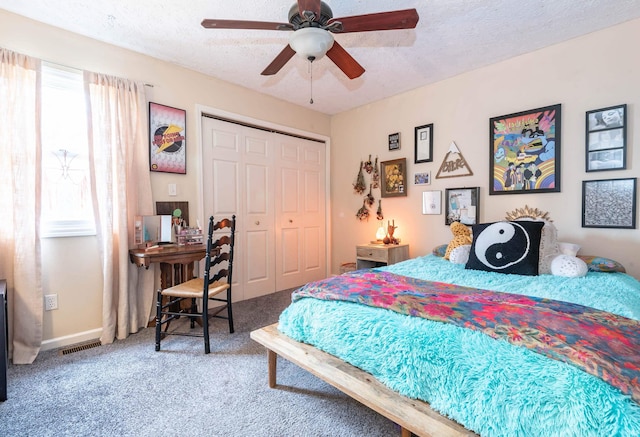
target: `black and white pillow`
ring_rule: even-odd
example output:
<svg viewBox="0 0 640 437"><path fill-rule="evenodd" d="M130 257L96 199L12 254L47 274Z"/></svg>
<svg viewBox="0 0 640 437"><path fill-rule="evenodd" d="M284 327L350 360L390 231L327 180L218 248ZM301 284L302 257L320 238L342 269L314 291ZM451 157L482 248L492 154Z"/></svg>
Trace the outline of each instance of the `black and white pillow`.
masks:
<svg viewBox="0 0 640 437"><path fill-rule="evenodd" d="M466 269L473 269L507 274L538 275L539 263L539 254L541 234L544 223L531 221L503 221L499 222L473 225L473 239L468 261L465 266Z"/></svg>

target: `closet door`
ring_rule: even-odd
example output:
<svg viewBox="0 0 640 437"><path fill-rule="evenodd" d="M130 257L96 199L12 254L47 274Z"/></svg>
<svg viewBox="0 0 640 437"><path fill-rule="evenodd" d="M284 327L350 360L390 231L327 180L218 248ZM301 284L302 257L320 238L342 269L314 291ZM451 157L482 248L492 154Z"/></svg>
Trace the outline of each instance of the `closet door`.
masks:
<svg viewBox="0 0 640 437"><path fill-rule="evenodd" d="M324 144L302 139L280 135L276 144L276 222L278 226L276 234L276 287L278 291L298 286L307 282L324 278L326 274L325 188L325 151Z"/></svg>
<svg viewBox="0 0 640 437"><path fill-rule="evenodd" d="M234 267L234 300L245 300L275 291L273 183L273 152L268 137L269 133L209 118L203 116L203 150L204 208L205 216L221 217L236 214L237 222Z"/></svg>
<svg viewBox="0 0 640 437"><path fill-rule="evenodd" d="M243 162L244 178L240 188L242 193L244 209L243 219L246 224L244 236L246 243L242 253L245 264L245 270L244 295L246 299L272 293L275 288L274 246L275 238L273 230L275 226L274 213L273 146L267 132L240 126L243 133L244 143L244 158Z"/></svg>
<svg viewBox="0 0 640 437"><path fill-rule="evenodd" d="M203 151L204 207L205 215L221 216L237 213L236 258L234 262L234 300L242 300L298 286L326 276L325 166L325 144L321 143L243 126L203 116Z"/></svg>

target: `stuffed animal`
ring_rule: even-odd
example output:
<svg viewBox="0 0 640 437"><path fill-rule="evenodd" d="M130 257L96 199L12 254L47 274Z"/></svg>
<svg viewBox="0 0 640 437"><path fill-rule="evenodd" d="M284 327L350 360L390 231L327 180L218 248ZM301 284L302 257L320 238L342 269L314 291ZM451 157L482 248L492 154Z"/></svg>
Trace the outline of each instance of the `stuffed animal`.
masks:
<svg viewBox="0 0 640 437"><path fill-rule="evenodd" d="M471 228L459 222L454 222L450 224L450 229L453 235L453 239L449 243L446 250L444 258L449 260L451 251L457 247L465 245L470 245L472 242L471 232Z"/></svg>

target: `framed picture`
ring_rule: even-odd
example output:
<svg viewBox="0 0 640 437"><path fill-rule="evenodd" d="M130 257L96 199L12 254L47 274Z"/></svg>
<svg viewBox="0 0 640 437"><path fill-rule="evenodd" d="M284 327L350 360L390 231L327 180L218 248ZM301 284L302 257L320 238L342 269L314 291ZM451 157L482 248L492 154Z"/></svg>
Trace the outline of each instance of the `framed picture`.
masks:
<svg viewBox="0 0 640 437"><path fill-rule="evenodd" d="M389 134L389 139L388 146L390 151L393 150L399 150L400 148L400 133Z"/></svg>
<svg viewBox="0 0 640 437"><path fill-rule="evenodd" d="M624 179L594 180L583 181L582 200L582 227L599 228L613 228L636 229L636 200L637 178L626 178Z"/></svg>
<svg viewBox="0 0 640 437"><path fill-rule="evenodd" d="M399 159L381 162L380 174L382 178L381 191L381 197L394 197L405 196L407 195L406 172L406 158Z"/></svg>
<svg viewBox="0 0 640 437"><path fill-rule="evenodd" d="M426 215L437 215L441 214L441 193L443 192L439 191L427 191L423 192L423 202L422 213Z"/></svg>
<svg viewBox="0 0 640 437"><path fill-rule="evenodd" d="M433 162L433 123L421 126L415 127L415 154L414 163Z"/></svg>
<svg viewBox="0 0 640 437"><path fill-rule="evenodd" d="M627 113L626 108L626 104L594 110L586 112L586 172L611 170L626 169L626 117Z"/></svg>
<svg viewBox="0 0 640 437"><path fill-rule="evenodd" d="M431 184L431 172L422 172L418 173L414 173L414 184L420 184L427 185Z"/></svg>
<svg viewBox="0 0 640 437"><path fill-rule="evenodd" d="M449 225L455 221L458 221L466 225L470 225L479 223L479 187L473 187L471 188L453 188L445 190L445 224Z"/></svg>
<svg viewBox="0 0 640 437"><path fill-rule="evenodd" d="M150 102L149 105L149 144L150 170L156 172L162 172L186 174L186 111L184 110Z"/></svg>
<svg viewBox="0 0 640 437"><path fill-rule="evenodd" d="M514 194L560 192L561 104L490 118L490 195L499 194Z"/></svg>

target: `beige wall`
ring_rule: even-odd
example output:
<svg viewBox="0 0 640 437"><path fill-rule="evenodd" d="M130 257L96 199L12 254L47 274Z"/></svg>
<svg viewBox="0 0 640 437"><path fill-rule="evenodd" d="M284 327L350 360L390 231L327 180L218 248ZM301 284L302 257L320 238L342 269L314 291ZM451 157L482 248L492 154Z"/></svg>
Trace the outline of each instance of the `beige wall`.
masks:
<svg viewBox="0 0 640 437"><path fill-rule="evenodd" d="M428 254L435 245L448 242L451 235L442 215L421 215L422 191L444 189L480 186L480 221L501 220L506 212L526 205L549 212L559 231L560 240L582 244L581 254L603 255L621 261L636 278L640 278L640 230L581 228L581 184L583 180L634 177L640 176L640 153L636 152L640 141L640 114L635 110L640 98L638 82L640 58L634 45L640 38L640 20L631 22L493 65L338 115L332 118L332 180L333 272L337 271L341 262L354 261L355 245L373 239L377 225L375 218L361 223L354 216L362 203L362 197L354 194L352 187L360 162L371 154L383 160L407 157L408 173L431 171L433 181L431 185L408 185L408 197L382 199L384 219L395 219L398 235L409 244L411 257ZM558 103L562 104L561 193L489 196L489 118ZM628 170L585 173L585 111L623 103L628 103ZM456 144L470 165L474 176L445 179L434 178L451 141ZM414 126L434 123L434 163L414 164ZM401 132L401 150L388 152L388 134Z"/></svg>
<svg viewBox="0 0 640 437"><path fill-rule="evenodd" d="M261 120L283 127L291 127L299 132L307 132L326 136L330 135L330 117L313 111L158 60L61 30L0 10L0 46L45 60L80 69L94 71L145 82L153 85L147 92L147 100L187 110L187 175L151 173L154 201L189 201L191 217L197 214L199 182L196 176L199 159L197 146L200 135L197 128L198 116L195 106L212 108ZM101 326L102 286L97 242L95 237L45 239L43 243L43 282L45 294L58 294L59 310L44 312L44 349L74 343L85 338L97 338L96 332ZM170 182L177 185L178 197L169 197L167 186Z"/></svg>
<svg viewBox="0 0 640 437"><path fill-rule="evenodd" d="M640 230L582 229L581 220L581 180L639 176L640 154L633 151L639 135L635 127L640 121L634 107L640 96L640 89L636 84L640 62L631 43L640 39L640 21L635 21L425 87L332 117L327 116L154 59L53 28L0 10L0 46L68 66L139 80L155 85L147 92L150 101L187 109L188 175L151 174L155 200L185 200L197 205L198 180L195 176L198 157L195 145L198 140L196 105L210 107L302 131L331 136L332 271L337 273L340 263L355 260L355 244L369 241L375 236L376 219L358 222L354 215L363 202L352 190L359 162L371 154L383 160L407 157L410 176L416 171L431 171L433 178L451 141L455 141L475 174L469 177L434 180L430 186L408 186L408 198L383 199L384 218L395 219L398 229L396 234L411 245L411 256L426 255L434 245L447 242L450 234L442 216L421 215L421 193L425 190L481 186L481 221L501 219L505 212L526 205L549 211L558 228L561 239L582 244L584 253L608 256L622 261L633 275L640 278L640 264L634 256L640 247ZM488 118L556 103L562 103L562 192L537 195L488 196ZM101 274L95 237L47 239L43 244L45 293L58 293L60 310L45 313L45 348L76 342L84 335L92 339L101 325ZM621 103L628 103L628 171L584 173L584 111ZM413 164L413 127L434 122L434 163ZM387 151L387 135L401 131L401 151ZM168 183L177 183L178 197L168 197Z"/></svg>

